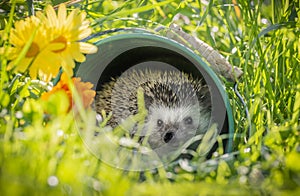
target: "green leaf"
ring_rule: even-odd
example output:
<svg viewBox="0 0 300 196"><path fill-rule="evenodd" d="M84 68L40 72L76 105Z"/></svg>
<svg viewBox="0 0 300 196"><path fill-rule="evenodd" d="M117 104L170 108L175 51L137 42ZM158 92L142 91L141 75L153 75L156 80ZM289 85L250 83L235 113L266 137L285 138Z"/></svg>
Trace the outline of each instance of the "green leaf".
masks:
<svg viewBox="0 0 300 196"><path fill-rule="evenodd" d="M7 107L10 101L10 96L6 93L2 93L0 98L0 102L1 106L6 107Z"/></svg>
<svg viewBox="0 0 300 196"><path fill-rule="evenodd" d="M23 86L22 85L21 90L19 94L20 95L20 99L25 98L30 96L29 85L30 87L30 82L28 82Z"/></svg>
<svg viewBox="0 0 300 196"><path fill-rule="evenodd" d="M22 75L21 74L17 74L12 80L9 85L8 88L9 93L10 91L10 95L12 95L16 92L19 85L19 79L20 79Z"/></svg>
<svg viewBox="0 0 300 196"><path fill-rule="evenodd" d="M297 123L297 121L299 121L300 114L299 116L300 110L300 90L298 90L295 96L295 100L293 108L292 121L292 122ZM300 84L298 84L297 87L297 89L300 89Z"/></svg>
<svg viewBox="0 0 300 196"><path fill-rule="evenodd" d="M298 172L300 172L300 153L298 152L293 152L289 154L288 154L286 158L286 166L293 171Z"/></svg>

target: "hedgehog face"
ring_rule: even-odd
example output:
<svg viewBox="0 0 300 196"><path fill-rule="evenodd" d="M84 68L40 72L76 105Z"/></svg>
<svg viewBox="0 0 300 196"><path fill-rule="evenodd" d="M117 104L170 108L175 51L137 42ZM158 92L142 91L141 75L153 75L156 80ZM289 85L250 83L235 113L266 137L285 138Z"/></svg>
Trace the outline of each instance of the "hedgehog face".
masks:
<svg viewBox="0 0 300 196"><path fill-rule="evenodd" d="M177 149L181 146L187 141L198 133L198 130L201 130L201 132L205 132L208 125L209 119L208 115L201 116L202 107L198 104L193 105L188 106L184 105L176 107L152 106L149 109L149 113L145 127L149 134L148 142L151 148L154 149L162 147L165 145L173 149Z"/></svg>

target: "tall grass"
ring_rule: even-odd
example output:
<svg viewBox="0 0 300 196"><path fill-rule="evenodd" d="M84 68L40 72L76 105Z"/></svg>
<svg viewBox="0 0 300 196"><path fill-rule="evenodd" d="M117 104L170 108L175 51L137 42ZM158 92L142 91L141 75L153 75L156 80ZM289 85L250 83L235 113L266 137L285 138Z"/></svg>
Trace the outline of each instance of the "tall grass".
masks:
<svg viewBox="0 0 300 196"><path fill-rule="evenodd" d="M191 160L188 165L194 167L192 172L182 165L170 166L170 168L160 168L158 172L152 171L145 172L142 177L139 172L123 171L102 162L92 154L78 135L77 130L87 130L96 124L95 120L83 121L79 116L74 120L73 114L62 115L63 105L59 96L48 107L56 106L50 119L45 124L45 117L41 109L43 103L38 99L31 99L32 96L38 98L44 87L27 78L29 82L25 85L25 76L19 77L5 71L6 60L1 55L1 66L0 123L0 195L21 195L46 193L56 195L66 194L73 195L121 195L125 194L158 195L219 195L300 194L299 144L300 116L300 63L299 1L277 0L264 1L223 1L219 0L203 1L132 1L98 1L85 1L72 5L85 10L93 23L94 32L123 27L141 27L152 29L159 24L168 26L177 12L189 17L190 23L186 24L182 21L178 21L185 31L202 39L219 51L234 65L243 69L244 75L238 82L238 88L244 99L250 114L250 124L245 113L245 107L234 93L232 83L224 81L232 105L235 124L234 151L222 156L222 151L210 160ZM85 111L86 119L93 119L94 111ZM5 37L1 36L1 45L5 45ZM134 19L119 20L120 16Z"/></svg>

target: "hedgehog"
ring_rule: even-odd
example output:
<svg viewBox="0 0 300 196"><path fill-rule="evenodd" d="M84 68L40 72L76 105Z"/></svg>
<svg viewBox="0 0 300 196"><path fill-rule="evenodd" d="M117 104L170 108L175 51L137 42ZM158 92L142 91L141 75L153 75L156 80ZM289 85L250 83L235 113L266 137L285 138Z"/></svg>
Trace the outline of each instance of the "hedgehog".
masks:
<svg viewBox="0 0 300 196"><path fill-rule="evenodd" d="M144 101L148 114L145 120L143 130L140 134L141 138L148 136L147 141L150 147L157 151L168 146L167 151L176 150L188 140L196 135L205 133L209 125L211 114L211 100L208 86L204 82L202 78L195 77L182 71L174 70L148 70L150 69L138 70L135 69L124 72L120 77L113 78L108 82L102 85L95 98L96 112L100 114L103 111L113 114L107 123L113 128L116 127L130 116L138 113L137 94L137 89L141 87L144 93ZM130 131L131 136L136 135L136 129Z"/></svg>

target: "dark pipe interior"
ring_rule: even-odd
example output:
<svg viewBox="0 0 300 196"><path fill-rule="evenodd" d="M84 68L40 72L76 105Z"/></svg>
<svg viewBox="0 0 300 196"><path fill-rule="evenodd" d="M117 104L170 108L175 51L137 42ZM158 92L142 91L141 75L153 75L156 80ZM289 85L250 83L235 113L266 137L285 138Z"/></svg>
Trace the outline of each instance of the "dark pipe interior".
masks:
<svg viewBox="0 0 300 196"><path fill-rule="evenodd" d="M150 61L162 62L174 67L181 71L187 73L191 73L195 77L203 78L199 74L199 70L186 58L180 54L168 49L160 47L154 47L148 46L146 47L139 47L128 50L124 52L112 60L107 66L102 73L97 85L97 90L101 90L101 85L109 81L113 77L117 77L121 75L125 71L131 67L137 64ZM154 67L158 69L160 67ZM194 74L197 73L197 75Z"/></svg>

